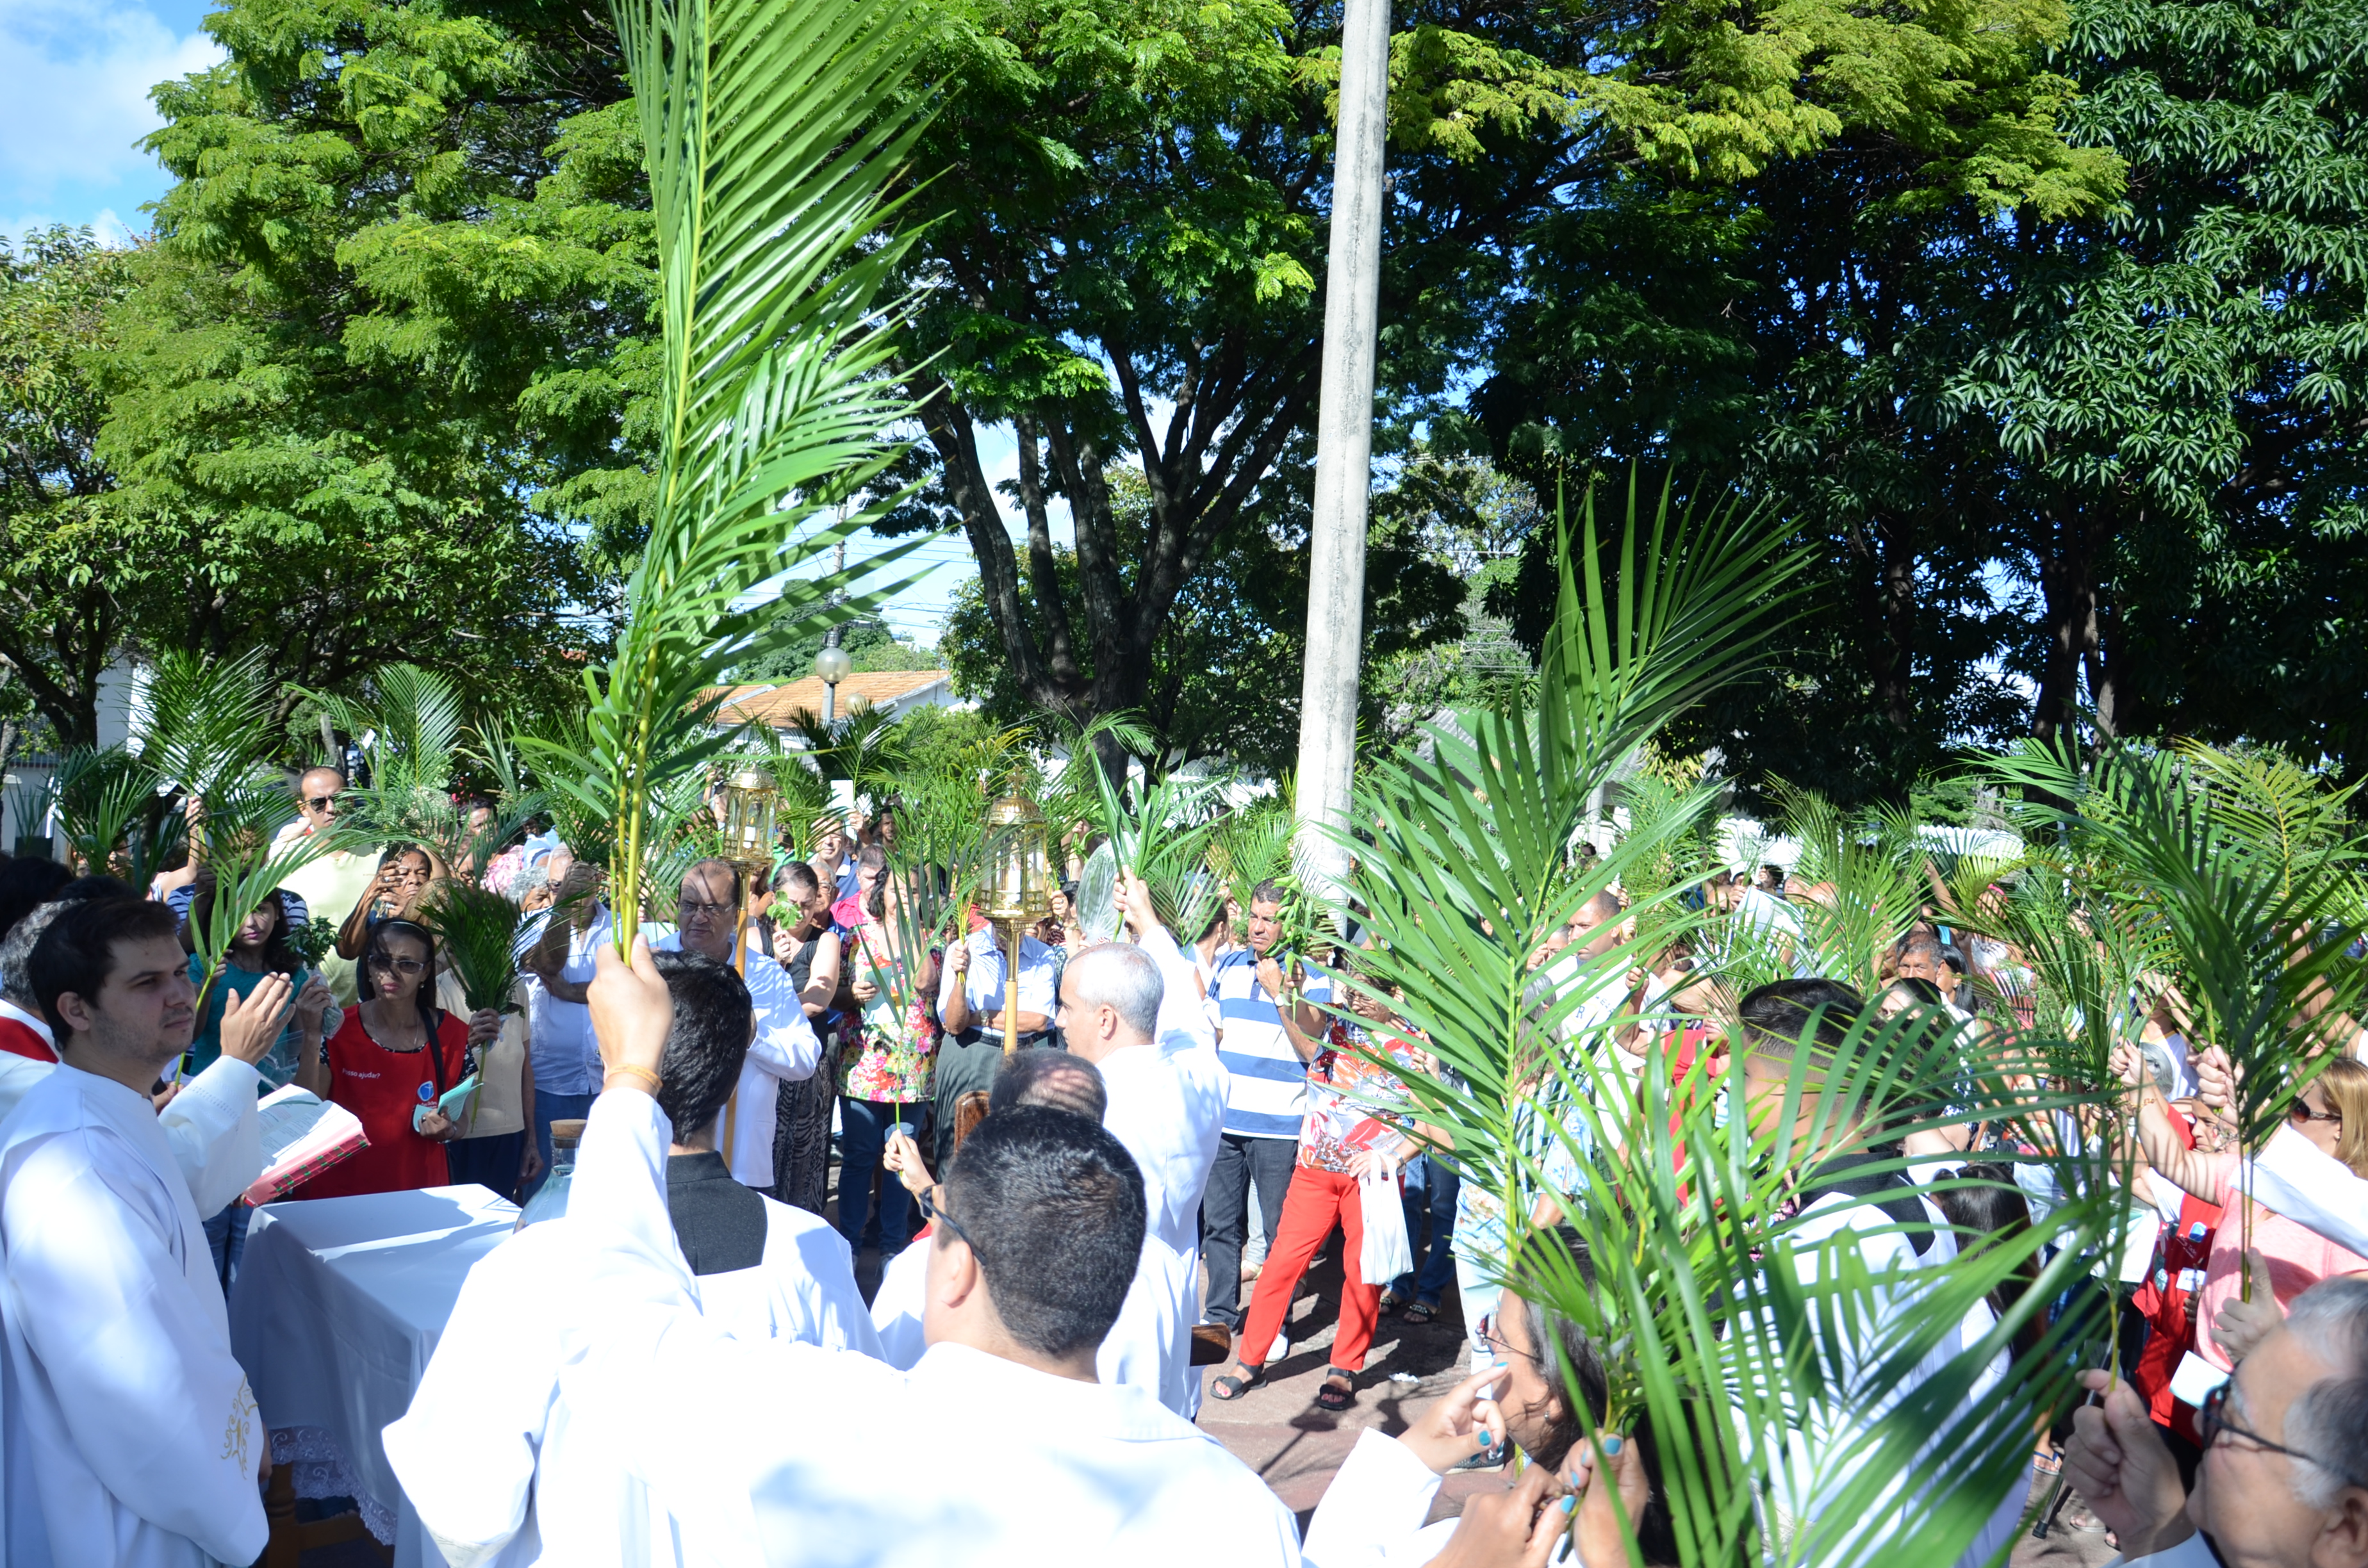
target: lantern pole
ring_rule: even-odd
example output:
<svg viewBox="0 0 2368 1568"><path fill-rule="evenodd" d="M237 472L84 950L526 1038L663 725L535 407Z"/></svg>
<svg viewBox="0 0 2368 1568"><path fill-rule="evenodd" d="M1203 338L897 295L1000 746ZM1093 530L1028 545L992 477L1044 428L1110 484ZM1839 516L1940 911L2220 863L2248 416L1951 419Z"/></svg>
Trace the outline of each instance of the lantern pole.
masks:
<svg viewBox="0 0 2368 1568"><path fill-rule="evenodd" d="M1006 994L1004 1012L1004 1053L1008 1057L1016 1053L1019 1036L1017 1025L1019 993L1018 972L1022 926L1016 921L1004 923L1003 931L1006 940Z"/></svg>

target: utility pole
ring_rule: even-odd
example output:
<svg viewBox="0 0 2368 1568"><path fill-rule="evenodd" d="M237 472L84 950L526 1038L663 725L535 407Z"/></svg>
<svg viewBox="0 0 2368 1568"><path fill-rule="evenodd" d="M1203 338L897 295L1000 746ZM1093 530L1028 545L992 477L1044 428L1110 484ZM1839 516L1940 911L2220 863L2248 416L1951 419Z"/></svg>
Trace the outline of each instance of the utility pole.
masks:
<svg viewBox="0 0 2368 1568"><path fill-rule="evenodd" d="M1362 637L1361 622L1378 324L1378 290L1384 204L1384 165L1390 14L1388 0L1346 0L1313 502L1308 619L1296 789L1297 847L1309 891L1328 903L1341 900L1350 855L1321 829L1349 824Z"/></svg>

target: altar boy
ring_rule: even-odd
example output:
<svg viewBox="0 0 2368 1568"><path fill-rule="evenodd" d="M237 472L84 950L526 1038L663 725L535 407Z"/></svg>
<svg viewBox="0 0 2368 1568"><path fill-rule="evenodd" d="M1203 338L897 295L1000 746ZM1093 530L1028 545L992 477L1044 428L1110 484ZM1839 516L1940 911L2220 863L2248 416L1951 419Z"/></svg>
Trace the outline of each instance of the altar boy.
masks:
<svg viewBox="0 0 2368 1568"><path fill-rule="evenodd" d="M451 1568L484 1563L564 1562L575 1568L620 1562L675 1562L674 1547L632 1480L588 1450L559 1387L564 1332L586 1294L580 1215L533 1227L505 1243L472 1269L407 1414L383 1431L383 1447L406 1494ZM669 952L655 956L676 1009L658 1070L658 1101L685 1132L668 1147L666 1200L676 1248L696 1279L701 1316L735 1339L782 1339L877 1356L880 1345L854 1280L849 1248L827 1221L770 1199L734 1180L717 1147L718 1116L740 1077L755 1023L748 988L728 966L698 954Z"/></svg>

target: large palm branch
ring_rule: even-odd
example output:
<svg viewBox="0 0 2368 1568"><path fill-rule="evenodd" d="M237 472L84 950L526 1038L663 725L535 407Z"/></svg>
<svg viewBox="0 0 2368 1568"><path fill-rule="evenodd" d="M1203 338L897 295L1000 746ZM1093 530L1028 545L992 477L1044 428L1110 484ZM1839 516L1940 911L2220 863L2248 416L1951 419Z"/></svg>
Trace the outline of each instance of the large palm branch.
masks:
<svg viewBox="0 0 2368 1568"><path fill-rule="evenodd" d="M612 825L611 876L619 906L638 909L654 806L670 780L700 769L728 744L705 700L734 667L882 603L903 582L847 593L922 541L914 540L837 572L791 580L775 603L757 598L759 585L808 566L873 522L886 502L850 506L892 455L884 435L904 408L884 371L894 323L879 317L873 301L907 242L865 245L893 205L882 198L917 135L926 101L906 87L925 34L918 15L883 0L616 0L615 14L639 112L658 237L664 324L654 525L627 590L628 618L607 668L586 672L583 749L540 740L558 786Z"/></svg>

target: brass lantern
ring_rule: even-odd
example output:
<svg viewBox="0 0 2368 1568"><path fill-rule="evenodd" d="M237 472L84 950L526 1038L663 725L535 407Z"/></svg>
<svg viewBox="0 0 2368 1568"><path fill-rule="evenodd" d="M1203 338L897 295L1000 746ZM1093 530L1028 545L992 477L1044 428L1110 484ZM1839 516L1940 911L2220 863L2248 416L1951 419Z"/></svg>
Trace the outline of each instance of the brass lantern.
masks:
<svg viewBox="0 0 2368 1568"><path fill-rule="evenodd" d="M753 768L733 773L723 787L723 835L725 857L743 868L758 867L769 870L776 841L779 796L768 776Z"/></svg>
<svg viewBox="0 0 2368 1568"><path fill-rule="evenodd" d="M1048 851L1049 827L1040 807L1015 790L992 804L986 816L987 853L981 914L997 927L1004 943L1006 991L1004 1013L1006 1054L1017 1051L1019 956L1025 932L1051 913L1051 893L1055 883Z"/></svg>

